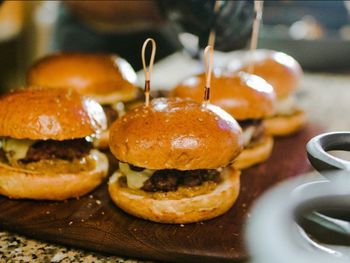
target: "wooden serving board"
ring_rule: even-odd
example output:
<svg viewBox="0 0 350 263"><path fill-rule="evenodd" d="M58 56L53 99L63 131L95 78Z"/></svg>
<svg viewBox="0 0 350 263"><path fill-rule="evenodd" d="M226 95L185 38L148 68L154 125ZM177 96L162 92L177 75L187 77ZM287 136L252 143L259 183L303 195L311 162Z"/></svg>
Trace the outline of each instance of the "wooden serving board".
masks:
<svg viewBox="0 0 350 263"><path fill-rule="evenodd" d="M244 244L244 222L254 201L258 197L266 190L280 181L307 171L311 168L306 156L305 145L309 139L320 132L319 128L310 125L299 133L291 137L277 139L271 158L266 163L244 171L241 178L241 193L234 207L223 216L209 221L185 225L172 225L153 223L130 216L119 209L110 201L105 183L91 194L79 199L59 202L18 201L0 197L0 228L12 231L38 239L81 248L85 249L138 258L176 262L198 262L241 261L247 259L248 255Z"/></svg>

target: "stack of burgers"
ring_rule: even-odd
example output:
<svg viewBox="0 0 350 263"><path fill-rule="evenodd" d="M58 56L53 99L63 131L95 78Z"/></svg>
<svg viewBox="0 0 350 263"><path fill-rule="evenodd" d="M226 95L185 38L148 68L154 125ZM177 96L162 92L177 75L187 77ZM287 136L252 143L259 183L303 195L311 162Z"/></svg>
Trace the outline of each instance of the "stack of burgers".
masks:
<svg viewBox="0 0 350 263"><path fill-rule="evenodd" d="M212 87L211 102L221 107L234 117L239 123L243 131L243 142L244 150L234 162L234 166L238 169L243 169L264 161L268 158L272 150L273 142L271 135L266 134L263 121L274 113L275 99L275 94L271 85L258 76L243 72L235 74L226 74L216 71L212 78ZM189 98L196 101L201 101L202 97L201 91L205 83L205 78L204 74L188 78L173 89L170 95L173 97Z"/></svg>
<svg viewBox="0 0 350 263"><path fill-rule="evenodd" d="M45 57L34 64L27 73L27 86L23 89L11 92L0 97L0 115L1 157L0 168L1 172L0 187L0 193L11 198L24 198L50 200L62 200L81 196L91 191L101 184L107 176L110 163L105 153L99 151L108 149L109 127L116 119L124 114L126 109L133 107L138 104L142 94L139 88L134 85L136 75L130 64L123 59L115 55L74 53L59 53Z"/></svg>
<svg viewBox="0 0 350 263"><path fill-rule="evenodd" d="M302 70L298 62L291 57L283 53L269 50L255 50L245 54L240 51L240 56L230 61L226 67L215 69L212 81L212 103L223 108L237 120L243 130L244 150L232 165L238 169L245 169L265 161L269 158L273 147L273 136L285 136L292 135L302 129L306 121L305 113L297 106L294 91L298 86L302 74ZM201 90L205 82L204 73L187 78L180 83L169 93L171 97L189 98L199 102L202 98Z"/></svg>
<svg viewBox="0 0 350 263"><path fill-rule="evenodd" d="M141 89L135 86L135 72L126 61L115 55L71 53L60 53L48 56L36 62L28 71L26 88L11 92L0 97L0 134L1 140L0 159L0 194L13 198L52 200L63 200L81 196L91 191L103 182L108 173L108 160L105 154L109 149L119 164L110 177L108 183L109 195L116 205L128 213L152 221L168 223L187 223L210 219L226 212L234 203L239 193L240 183L240 170L257 164L266 160L272 151L274 135L292 134L302 127L305 120L304 114L295 105L291 94L297 84L302 71L296 62L284 64L279 53L263 51L264 58L254 60L254 71L247 73L247 64L242 62L236 69L230 63L226 70L216 71L212 78L211 103L203 102L205 75L201 74L185 80L172 90L169 98L154 98L149 105L144 105Z"/></svg>
<svg viewBox="0 0 350 263"><path fill-rule="evenodd" d="M293 134L300 130L306 123L306 118L305 114L297 105L295 95L294 93L299 84L302 74L302 69L298 62L293 58L285 53L269 50L257 49L246 54L242 52L242 58L233 60L228 63L227 70L231 72L248 71L250 66L252 71L251 73L260 76L273 86L276 96L276 107L274 115L265 120L265 125L268 133L274 136L284 136Z"/></svg>
<svg viewBox="0 0 350 263"><path fill-rule="evenodd" d="M135 86L136 74L129 63L119 56L103 54L65 53L59 53L44 57L36 62L29 70L27 74L27 84L30 86L38 86L48 88L72 89L85 96L89 96L101 104L106 115L108 127L120 116L124 114L125 110L137 104L142 98L142 93L140 89ZM97 147L105 149L108 148L108 137L109 139L108 128L103 134L94 142Z"/></svg>

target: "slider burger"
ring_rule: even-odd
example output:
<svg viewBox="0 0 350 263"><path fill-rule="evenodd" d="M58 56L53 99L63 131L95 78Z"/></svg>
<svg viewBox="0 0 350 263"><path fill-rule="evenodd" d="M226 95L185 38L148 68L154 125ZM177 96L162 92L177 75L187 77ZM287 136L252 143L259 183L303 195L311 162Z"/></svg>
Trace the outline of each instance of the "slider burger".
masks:
<svg viewBox="0 0 350 263"><path fill-rule="evenodd" d="M163 223L187 223L205 220L216 217L226 212L234 203L238 195L240 182L239 176L240 172L228 166L241 151L242 147L241 129L235 120L228 114L217 106L176 98L159 98L151 101L149 106L143 105L131 110L113 124L110 130L110 150L120 162L119 169L111 177L109 183L109 192L112 199L121 209L137 217Z"/></svg>
<svg viewBox="0 0 350 263"><path fill-rule="evenodd" d="M261 77L273 86L277 97L275 115L265 120L265 125L268 133L272 135L279 136L289 135L298 131L305 125L306 119L305 113L296 105L296 100L294 94L295 90L298 86L302 75L302 70L298 62L290 56L281 52L278 52L270 50L256 50L251 53L247 53L245 57L247 59L232 61L228 64L228 69L231 71L247 71L251 61L253 61L253 69L252 73Z"/></svg>
<svg viewBox="0 0 350 263"><path fill-rule="evenodd" d="M106 156L93 148L91 140L106 127L106 119L102 107L96 102L88 98L84 98L72 91L57 89L51 89L30 88L28 89L15 91L0 97L0 194L13 198L22 198L46 200L62 200L82 196L97 187L107 175L108 163Z"/></svg>
<svg viewBox="0 0 350 263"><path fill-rule="evenodd" d="M224 75L217 71L212 74L211 85L213 88L211 92L211 102L220 107L233 116L239 123L243 131L243 138L244 150L234 162L235 169L243 169L264 161L269 157L273 146L273 141L272 137L266 134L265 131L263 120L274 113L274 108L275 94L271 85L261 78L257 76L242 72L236 74ZM205 84L205 74L201 74L196 76L186 79L171 91L170 96L175 97L189 98L199 102L202 98L202 88Z"/></svg>
<svg viewBox="0 0 350 263"><path fill-rule="evenodd" d="M75 89L78 93L91 97L101 104L107 117L108 127L121 115L124 114L125 107L132 107L143 95L139 88L134 85L136 79L136 75L130 64L123 59L115 55L100 54L68 53L57 53L45 57L34 64L29 70L27 74L27 84L44 87L62 88ZM100 139L96 141L96 145L100 148L108 148L108 130L101 135Z"/></svg>

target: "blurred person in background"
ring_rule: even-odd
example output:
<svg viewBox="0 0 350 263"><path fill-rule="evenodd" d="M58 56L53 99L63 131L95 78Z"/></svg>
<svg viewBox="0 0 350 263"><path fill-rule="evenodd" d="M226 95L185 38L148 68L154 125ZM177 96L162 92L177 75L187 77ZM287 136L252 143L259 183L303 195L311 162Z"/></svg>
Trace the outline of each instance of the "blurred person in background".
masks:
<svg viewBox="0 0 350 263"><path fill-rule="evenodd" d="M26 69L37 59L49 53L56 51L100 52L118 54L128 60L136 70L141 69L140 51L143 41L150 36L157 41L158 46L156 56L156 61L183 48L178 36L180 32L189 32L196 36L199 43L197 53L207 44L209 32L215 26L217 33L216 48L230 50L243 47L249 39L253 17L253 1L220 1L222 7L217 15L213 15L215 0L189 0L167 1L160 0L140 1L0 1L0 93L24 85L24 77Z"/></svg>
<svg viewBox="0 0 350 263"><path fill-rule="evenodd" d="M130 62L136 70L141 69L140 48L144 40L149 37L154 38L158 44L156 60L163 58L183 48L194 57L198 57L200 50L208 44L208 37L211 29L215 29L216 35L215 49L221 51L230 51L246 47L251 35L251 28L254 17L253 0L220 1L210 0L179 0L175 1L161 0L137 1L69 1L62 2L59 9L59 14L55 32L54 49L68 51L107 52L119 54ZM345 5L348 1L265 1L264 6L263 25L260 36L260 47L283 51L297 58L308 70L316 66L330 67L335 64L330 65L318 63L321 54L316 54L316 58L310 55L310 63L304 59L305 55L297 50L293 50L294 42L290 44L287 39L302 40L311 40L337 38L349 39L349 17ZM190 33L196 37L198 42L197 47L189 46L180 35L182 32ZM217 3L219 7L216 14L214 11L214 7ZM286 38L286 41L280 44L280 38ZM340 67L346 63L339 63Z"/></svg>
<svg viewBox="0 0 350 263"><path fill-rule="evenodd" d="M70 51L101 52L117 53L127 60L137 69L141 69L140 52L140 48L144 40L149 37L154 38L158 44L157 54L158 59L174 52L180 48L180 44L177 37L167 25L165 20L156 1L64 1L60 7L58 19L55 33L54 48L59 50Z"/></svg>
<svg viewBox="0 0 350 263"><path fill-rule="evenodd" d="M157 41L157 55L156 61L183 48L178 37L179 31L189 32L199 37L200 47L206 46L210 30L215 27L217 32L217 43L216 47L222 50L231 50L243 47L249 39L253 17L253 1L220 1L220 9L215 16L214 11L215 0L201 0L155 1L64 1L60 7L55 33L54 46L55 50L74 51L101 52L116 53L128 60L136 70L141 70L140 49L144 40L150 36Z"/></svg>

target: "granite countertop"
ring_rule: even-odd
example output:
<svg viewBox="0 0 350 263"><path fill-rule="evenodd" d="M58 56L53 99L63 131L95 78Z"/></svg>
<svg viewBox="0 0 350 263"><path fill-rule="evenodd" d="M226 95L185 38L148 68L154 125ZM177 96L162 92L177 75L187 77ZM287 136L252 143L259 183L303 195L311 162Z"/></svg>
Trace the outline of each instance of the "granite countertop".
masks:
<svg viewBox="0 0 350 263"><path fill-rule="evenodd" d="M69 262L106 262L123 263L121 262L130 263L135 263L139 261L126 259L115 256L103 255L96 253L60 246L26 238L17 234L6 232L0 232L0 262L5 262L9 263L16 262L39 262L43 263L50 262L58 262L62 263Z"/></svg>
<svg viewBox="0 0 350 263"><path fill-rule="evenodd" d="M297 94L300 104L306 111L311 122L318 123L330 131L341 130L350 130L350 102L350 75L332 74L314 74L305 74L300 88ZM90 252L47 243L26 238L16 234L7 232L0 232L0 262L131 262L138 262L133 260Z"/></svg>

